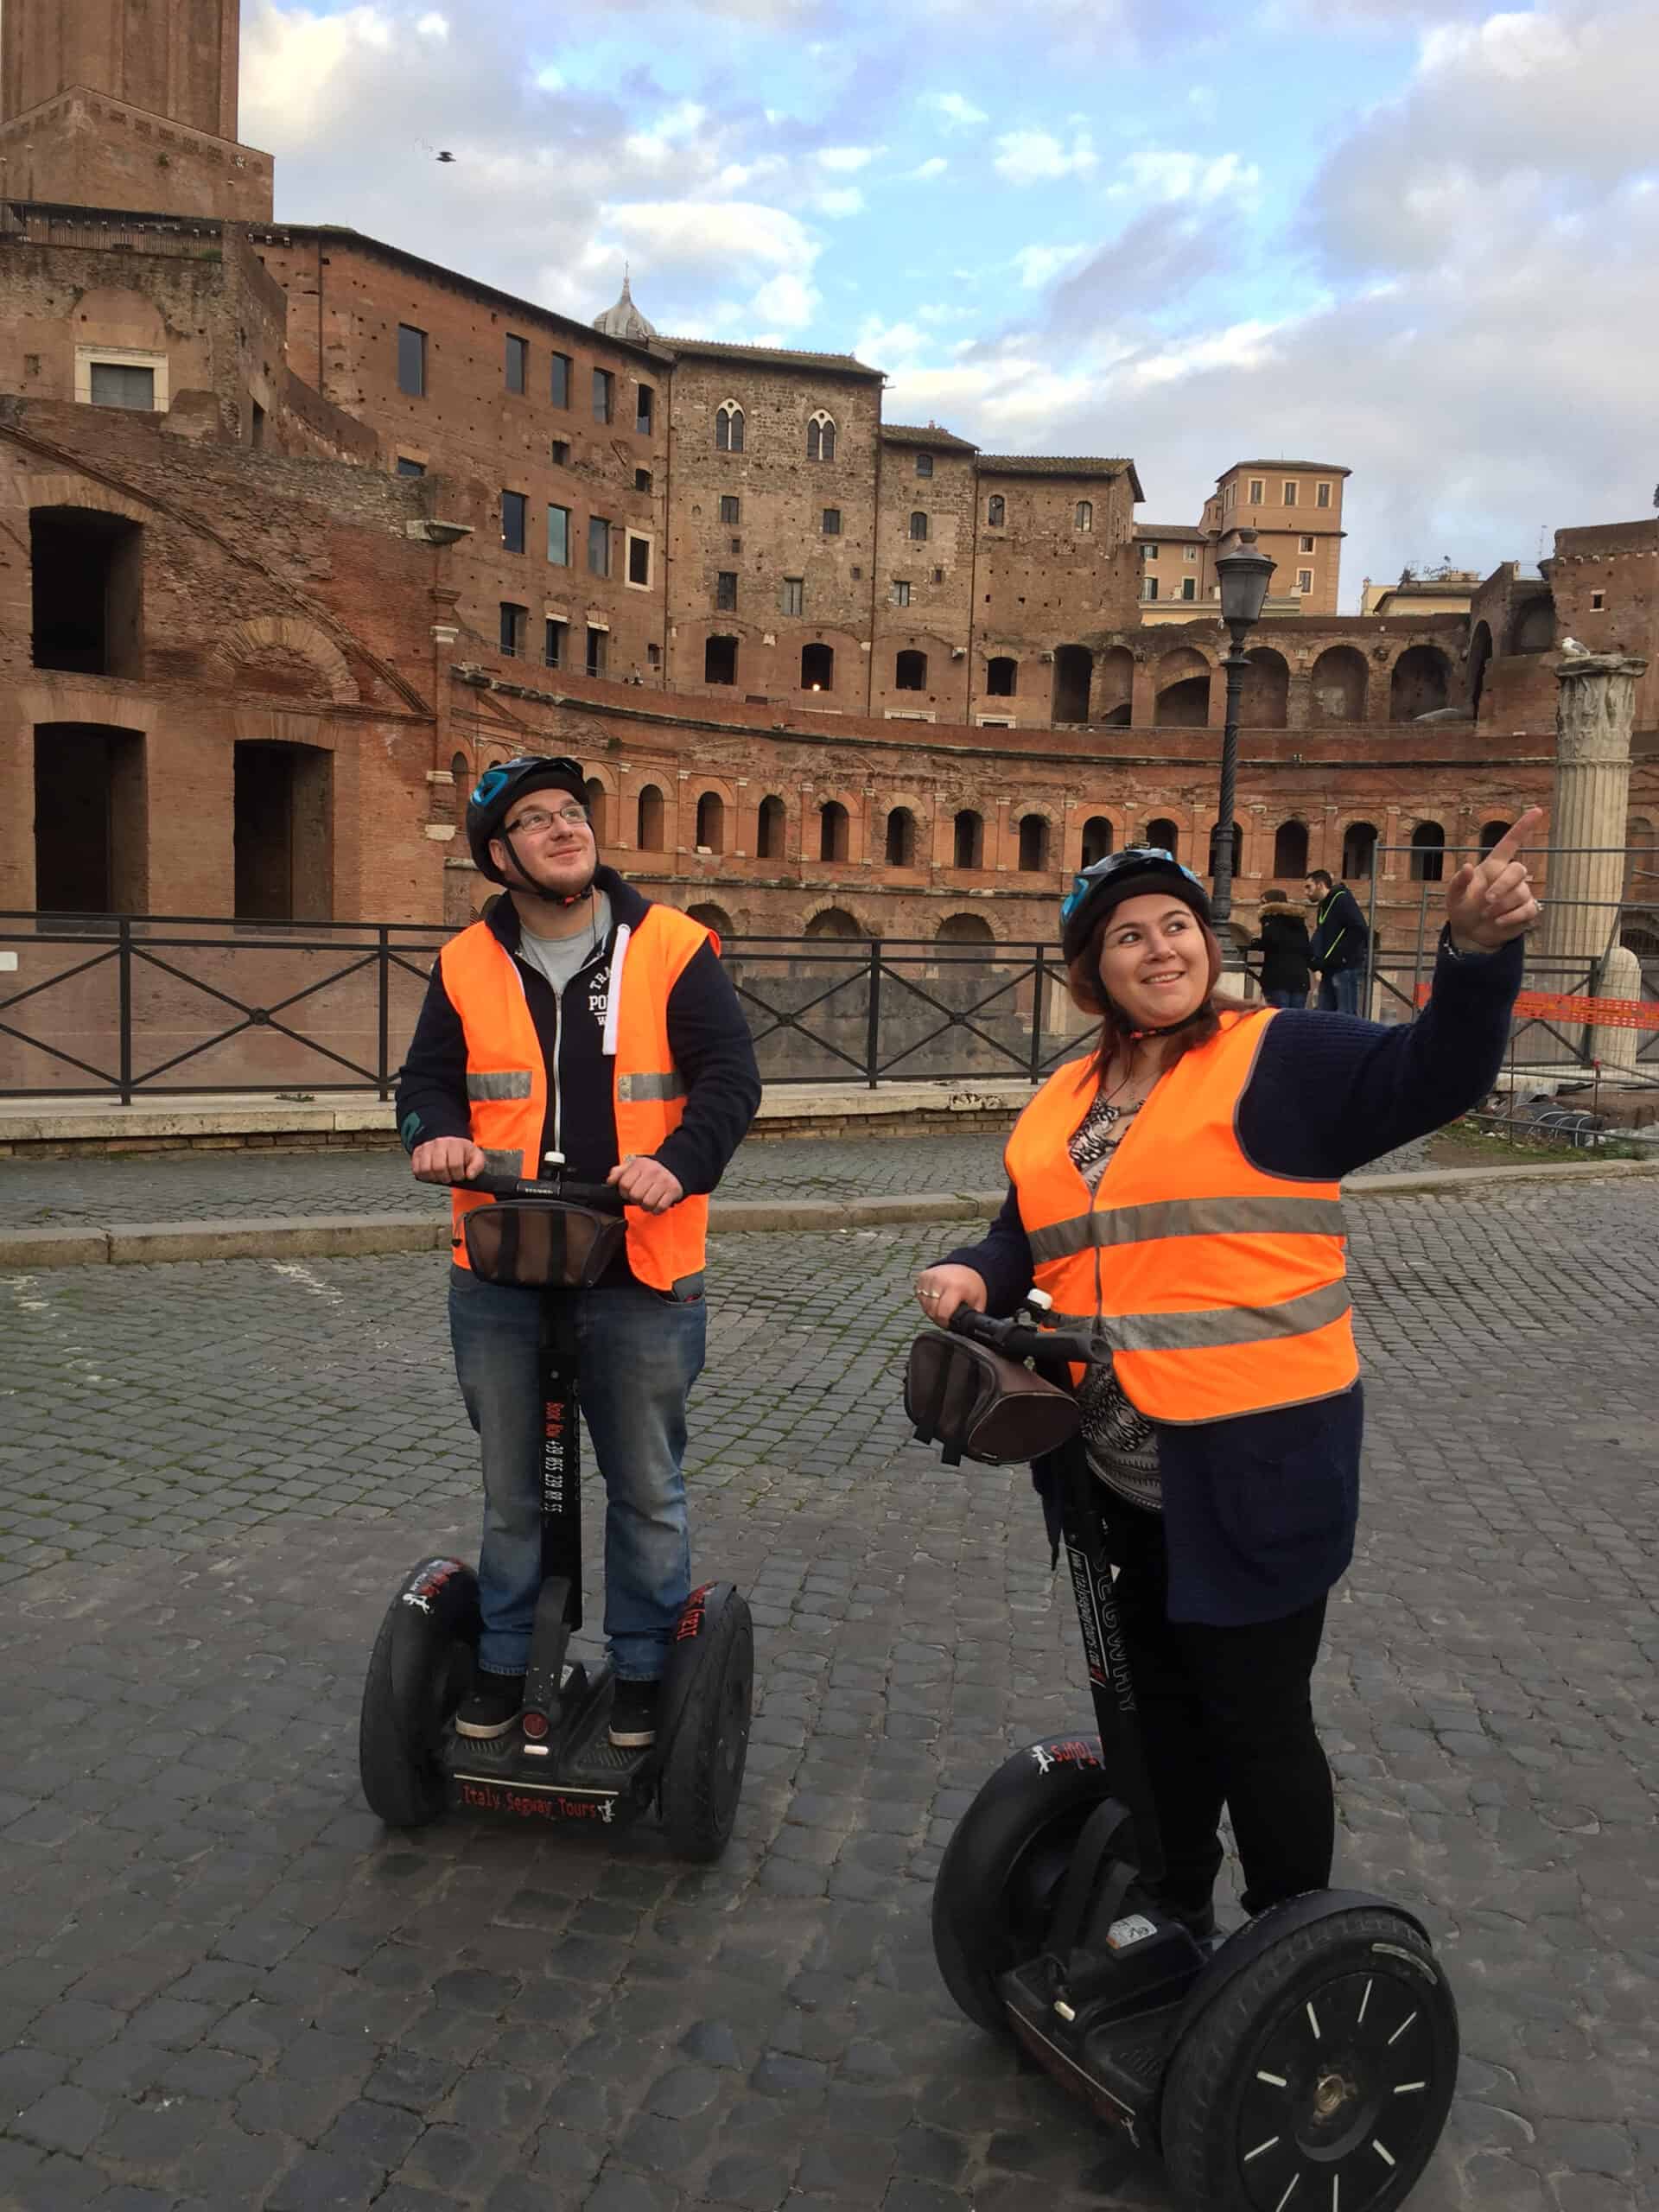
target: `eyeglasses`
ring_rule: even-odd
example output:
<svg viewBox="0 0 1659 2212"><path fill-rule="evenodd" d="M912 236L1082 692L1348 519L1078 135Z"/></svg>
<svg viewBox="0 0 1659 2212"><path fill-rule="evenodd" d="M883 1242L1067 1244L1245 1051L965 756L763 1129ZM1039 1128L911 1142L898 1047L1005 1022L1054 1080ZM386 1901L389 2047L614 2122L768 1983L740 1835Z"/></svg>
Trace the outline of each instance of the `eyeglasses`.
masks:
<svg viewBox="0 0 1659 2212"><path fill-rule="evenodd" d="M1105 857L1075 875L1071 893L1063 900L1060 911L1062 923L1069 919L1096 887L1128 868L1154 861L1167 863L1190 881L1202 886L1202 880L1179 861L1166 848L1130 846Z"/></svg>
<svg viewBox="0 0 1659 2212"><path fill-rule="evenodd" d="M588 827L589 823L587 810L573 804L553 812L540 809L529 810L503 827L503 835L538 834L556 823L565 827Z"/></svg>

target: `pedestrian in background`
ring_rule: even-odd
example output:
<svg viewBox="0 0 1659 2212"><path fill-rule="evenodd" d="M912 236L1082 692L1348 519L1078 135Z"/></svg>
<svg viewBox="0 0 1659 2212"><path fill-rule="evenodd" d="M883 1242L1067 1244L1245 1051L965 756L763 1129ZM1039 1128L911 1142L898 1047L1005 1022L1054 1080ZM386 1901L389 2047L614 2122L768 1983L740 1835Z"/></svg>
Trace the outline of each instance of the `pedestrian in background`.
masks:
<svg viewBox="0 0 1659 2212"><path fill-rule="evenodd" d="M1317 1005L1320 1010L1358 1014L1369 953L1370 931L1353 893L1323 869L1315 869L1306 879L1306 894L1315 917L1309 964L1320 978Z"/></svg>
<svg viewBox="0 0 1659 2212"><path fill-rule="evenodd" d="M1283 889L1272 886L1261 893L1260 933L1249 941L1247 950L1263 953L1261 980L1265 999L1274 1007L1306 1007L1310 979L1310 941L1305 922L1292 909Z"/></svg>

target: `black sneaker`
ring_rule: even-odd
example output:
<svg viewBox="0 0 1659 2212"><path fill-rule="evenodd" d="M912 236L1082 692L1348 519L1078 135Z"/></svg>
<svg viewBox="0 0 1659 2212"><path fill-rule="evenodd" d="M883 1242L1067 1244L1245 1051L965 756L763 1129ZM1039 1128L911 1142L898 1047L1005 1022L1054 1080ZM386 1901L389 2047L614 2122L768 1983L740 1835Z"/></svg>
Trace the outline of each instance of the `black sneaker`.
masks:
<svg viewBox="0 0 1659 2212"><path fill-rule="evenodd" d="M1183 1905L1160 1898L1158 1902L1160 1910L1183 1925L1201 1948L1212 1948L1217 1939L1217 1927L1213 1900L1207 1900L1197 1905Z"/></svg>
<svg viewBox="0 0 1659 2212"><path fill-rule="evenodd" d="M609 1720L608 1738L613 1746L626 1749L644 1749L654 1744L660 1686L658 1680L618 1680Z"/></svg>
<svg viewBox="0 0 1659 2212"><path fill-rule="evenodd" d="M458 1734L474 1739L494 1739L507 1733L518 1719L522 1706L525 1676L522 1674L508 1675L480 1670L474 1688L458 1707L454 1725Z"/></svg>

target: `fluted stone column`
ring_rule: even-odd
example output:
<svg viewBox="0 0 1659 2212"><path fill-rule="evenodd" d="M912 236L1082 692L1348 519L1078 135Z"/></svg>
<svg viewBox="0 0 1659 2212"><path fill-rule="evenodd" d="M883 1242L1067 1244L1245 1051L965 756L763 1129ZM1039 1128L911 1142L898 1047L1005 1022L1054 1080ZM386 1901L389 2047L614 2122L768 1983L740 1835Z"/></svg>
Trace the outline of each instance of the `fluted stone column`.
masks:
<svg viewBox="0 0 1659 2212"><path fill-rule="evenodd" d="M1577 993L1617 939L1618 911L1623 890L1636 684L1648 666L1645 658L1624 654L1566 655L1558 668L1557 753L1550 827L1551 854L1537 955L1538 982L1544 989ZM1527 1039L1527 1058L1548 1063L1573 1057L1554 1037L1538 1031ZM1602 1027L1593 1033L1599 1040L1623 1033ZM1602 976L1601 995L1610 995L1610 977Z"/></svg>

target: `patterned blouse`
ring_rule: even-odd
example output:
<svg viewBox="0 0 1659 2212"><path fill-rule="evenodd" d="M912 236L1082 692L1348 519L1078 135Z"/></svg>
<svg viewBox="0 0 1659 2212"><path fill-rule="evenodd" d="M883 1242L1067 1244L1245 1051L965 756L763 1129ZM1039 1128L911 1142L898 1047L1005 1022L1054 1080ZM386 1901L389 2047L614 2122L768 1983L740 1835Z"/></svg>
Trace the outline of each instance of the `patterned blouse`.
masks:
<svg viewBox="0 0 1659 2212"><path fill-rule="evenodd" d="M1118 1496L1148 1511L1161 1512L1162 1500L1157 1439L1153 1426L1131 1404L1116 1381L1109 1352L1090 1364L1078 1394L1085 1453L1092 1472ZM1099 1092L1069 1141L1068 1152L1093 1198L1117 1143L1140 1107L1119 1108Z"/></svg>

